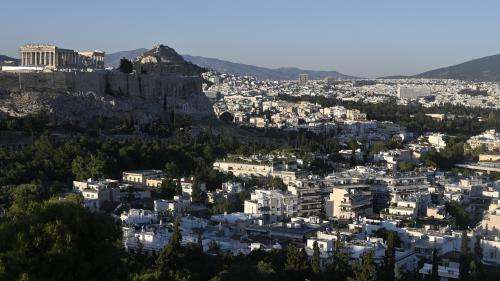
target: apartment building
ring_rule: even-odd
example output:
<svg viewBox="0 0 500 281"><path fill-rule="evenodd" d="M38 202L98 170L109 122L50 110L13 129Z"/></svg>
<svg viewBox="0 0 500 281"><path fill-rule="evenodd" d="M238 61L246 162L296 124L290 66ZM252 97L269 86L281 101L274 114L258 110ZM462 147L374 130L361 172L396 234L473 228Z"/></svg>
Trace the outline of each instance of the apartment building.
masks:
<svg viewBox="0 0 500 281"><path fill-rule="evenodd" d="M288 192L283 192L279 190L270 190L256 189L251 195L250 200L244 200L244 214L259 214L272 215L280 217L290 217L296 215L298 211L298 199L297 195L292 194Z"/></svg>
<svg viewBox="0 0 500 281"><path fill-rule="evenodd" d="M361 186L339 186L333 188L329 198L325 205L325 209L327 217L334 217L344 219L348 219L360 217L364 217L373 215L373 198L372 194L368 189Z"/></svg>

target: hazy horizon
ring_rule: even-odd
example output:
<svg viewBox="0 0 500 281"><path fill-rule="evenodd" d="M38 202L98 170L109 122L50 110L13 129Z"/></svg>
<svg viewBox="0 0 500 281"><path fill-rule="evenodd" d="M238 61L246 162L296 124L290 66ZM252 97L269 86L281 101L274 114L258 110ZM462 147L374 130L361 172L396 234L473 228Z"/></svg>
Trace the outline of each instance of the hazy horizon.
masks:
<svg viewBox="0 0 500 281"><path fill-rule="evenodd" d="M78 6L59 0L50 3L27 0L21 2L8 1L2 4L3 14L0 20L4 27L1 34L0 54L18 57L18 46L28 43L53 43L62 47L76 49L99 49L110 53L141 48L151 48L156 42L168 45L181 54L214 58L270 68L291 67L314 70L334 70L349 75L368 77L377 77L389 75L410 75L437 68L461 63L468 60L500 53L500 38L495 35L500 27L500 19L497 15L500 8L499 1L483 1L476 3L465 1L421 1L414 3L399 1L358 1L351 3L340 1L316 1L312 3L284 1L253 1L249 3L237 3L225 0L208 2L190 1L123 1L117 2L89 0Z"/></svg>

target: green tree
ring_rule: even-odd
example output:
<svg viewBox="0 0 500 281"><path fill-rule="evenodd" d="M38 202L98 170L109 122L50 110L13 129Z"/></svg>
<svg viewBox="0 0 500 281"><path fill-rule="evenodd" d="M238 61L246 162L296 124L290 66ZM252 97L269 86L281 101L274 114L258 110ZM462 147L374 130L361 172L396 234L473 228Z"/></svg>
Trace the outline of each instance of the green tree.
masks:
<svg viewBox="0 0 500 281"><path fill-rule="evenodd" d="M474 264L473 279L476 280L484 280L484 267L482 262L483 256L483 251L481 245L481 237L482 236L479 235L475 236L474 251Z"/></svg>
<svg viewBox="0 0 500 281"><path fill-rule="evenodd" d="M452 202L446 202L445 207L445 212L449 214L453 219L456 226L461 229L465 229L469 227L469 225L471 222L470 214L466 211L464 207L458 203L454 201L450 201Z"/></svg>
<svg viewBox="0 0 500 281"><path fill-rule="evenodd" d="M302 280L309 275L309 268L308 259L307 255L303 249L300 249L290 244L287 248L287 252L285 266L285 271L291 276L292 280Z"/></svg>
<svg viewBox="0 0 500 281"><path fill-rule="evenodd" d="M438 253L437 248L434 248L433 250L432 261L432 265L431 272L429 276L429 281L439 281L439 276L438 272L439 264Z"/></svg>
<svg viewBox="0 0 500 281"><path fill-rule="evenodd" d="M133 72L133 66L132 62L128 59L124 57L121 59L120 60L119 71L123 72L121 73L129 74Z"/></svg>
<svg viewBox="0 0 500 281"><path fill-rule="evenodd" d="M158 267L161 279L165 279L172 278L180 271L182 267L181 260L181 254L182 248L181 246L182 236L180 228L180 219L178 218L174 221L173 228L173 232L167 245L160 254L158 258Z"/></svg>
<svg viewBox="0 0 500 281"><path fill-rule="evenodd" d="M362 259L355 264L354 269L354 278L350 277L349 276L348 280L353 281L373 281L377 280L377 273L373 258L374 253L372 252L374 251L369 251L364 254L363 255Z"/></svg>
<svg viewBox="0 0 500 281"><path fill-rule="evenodd" d="M311 266L312 270L315 275L319 275L321 272L320 256L320 252L319 247L317 242L316 240L313 244L313 255L311 261Z"/></svg>
<svg viewBox="0 0 500 281"><path fill-rule="evenodd" d="M385 253L384 270L383 275L384 273L384 280L391 281L395 280L395 263L396 259L395 254L395 245L396 241L395 237L395 233L391 231L388 232L387 243L387 247Z"/></svg>
<svg viewBox="0 0 500 281"><path fill-rule="evenodd" d="M178 167L173 161L166 163L165 166L164 170L166 175L167 176L174 179L179 177L180 176L180 172Z"/></svg>
<svg viewBox="0 0 500 281"><path fill-rule="evenodd" d="M31 201L25 209L15 209L8 213L8 219L0 224L0 276L6 280L123 280L126 276L122 259L123 255L121 243L121 229L110 216L103 214L94 214L69 200L52 200L48 201Z"/></svg>
<svg viewBox="0 0 500 281"><path fill-rule="evenodd" d="M460 265L459 274L459 279L462 280L469 280L470 274L470 256L468 242L468 238L467 231L464 230L462 233L461 246L461 248L459 260Z"/></svg>

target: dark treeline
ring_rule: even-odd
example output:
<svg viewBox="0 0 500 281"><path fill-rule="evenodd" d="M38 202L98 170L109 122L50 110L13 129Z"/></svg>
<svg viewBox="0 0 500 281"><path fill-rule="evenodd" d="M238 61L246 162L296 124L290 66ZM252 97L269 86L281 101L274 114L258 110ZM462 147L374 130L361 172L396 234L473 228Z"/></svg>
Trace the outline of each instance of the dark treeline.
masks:
<svg viewBox="0 0 500 281"><path fill-rule="evenodd" d="M417 103L412 103L408 105L398 105L395 99L389 102L379 103L376 104L350 101L342 101L332 97L316 96L305 96L295 97L287 95L279 95L280 99L292 102L307 101L319 104L323 106L343 106L350 109L357 109L367 114L367 117L372 120L385 121L390 121L406 127L410 131L420 134L427 132L441 132L456 135L470 136L479 134L488 129L500 129L500 111L498 110L450 105L446 105L429 108L424 107ZM443 121L437 121L425 115L430 113L443 113L455 115L455 117L447 119Z"/></svg>
<svg viewBox="0 0 500 281"><path fill-rule="evenodd" d="M225 138L209 134L201 133L195 139L186 134L179 134L172 141L164 142L157 140L146 141L138 140L126 141L102 140L98 138L84 137L71 140L59 141L50 135L43 135L35 140L33 144L19 151L0 150L0 185L31 183L52 184L56 183L65 184L70 184L73 179L81 180L92 177L97 178L107 177L112 178L121 178L121 173L125 170L145 169L178 170L178 176L185 176L194 175L204 180L211 170L212 163L217 157L222 157L228 153L239 150L243 145L233 138Z"/></svg>

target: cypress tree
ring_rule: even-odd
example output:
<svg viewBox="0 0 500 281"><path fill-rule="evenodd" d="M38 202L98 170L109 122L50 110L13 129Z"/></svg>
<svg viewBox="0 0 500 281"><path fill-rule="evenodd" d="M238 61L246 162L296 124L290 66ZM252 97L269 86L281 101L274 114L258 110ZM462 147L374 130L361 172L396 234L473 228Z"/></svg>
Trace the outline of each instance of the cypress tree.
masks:
<svg viewBox="0 0 500 281"><path fill-rule="evenodd" d="M376 268L374 262L374 255L373 251L367 251L363 256L361 260L356 264L354 274L354 278L349 277L348 280L351 281L373 281L377 280L377 273Z"/></svg>
<svg viewBox="0 0 500 281"><path fill-rule="evenodd" d="M160 272L160 276L162 280L166 280L172 276L176 272L180 269L180 258L182 235L180 229L180 221L178 217L174 223L173 228L173 232L168 244L162 251L159 256L158 261L158 268Z"/></svg>
<svg viewBox="0 0 500 281"><path fill-rule="evenodd" d="M469 279L470 262L469 255L468 238L467 233L464 229L463 233L462 231L461 249L459 261L460 265L459 272L459 279L464 281Z"/></svg>
<svg viewBox="0 0 500 281"><path fill-rule="evenodd" d="M385 260L384 267L385 265L384 276L385 274L384 279L388 281L393 281L395 278L395 259L396 261L395 254L395 236L394 232L390 231L388 232L387 243L387 247L385 253Z"/></svg>
<svg viewBox="0 0 500 281"><path fill-rule="evenodd" d="M431 272L429 278L430 281L439 281L438 266L439 266L438 259L437 249L435 247L433 251L432 262L432 267Z"/></svg>
<svg viewBox="0 0 500 281"><path fill-rule="evenodd" d="M474 254L474 266L475 264L474 273L474 279L477 280L482 280L484 277L484 270L482 261L483 255L483 253L481 245L481 235L480 237L479 235L475 237Z"/></svg>
<svg viewBox="0 0 500 281"><path fill-rule="evenodd" d="M312 270L315 275L320 274L321 270L320 261L320 252L319 247L317 242L316 240L313 244L313 254L311 264Z"/></svg>

